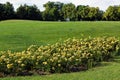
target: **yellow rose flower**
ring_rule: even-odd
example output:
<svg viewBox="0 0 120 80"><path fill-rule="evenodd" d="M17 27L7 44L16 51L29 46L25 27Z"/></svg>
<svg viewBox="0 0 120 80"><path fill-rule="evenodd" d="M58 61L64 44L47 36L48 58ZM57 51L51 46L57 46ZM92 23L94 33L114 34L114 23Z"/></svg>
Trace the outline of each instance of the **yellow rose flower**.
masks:
<svg viewBox="0 0 120 80"><path fill-rule="evenodd" d="M18 62L19 64L23 62L19 60Z"/></svg>
<svg viewBox="0 0 120 80"><path fill-rule="evenodd" d="M21 64L21 67L24 67L25 65L26 64Z"/></svg>
<svg viewBox="0 0 120 80"><path fill-rule="evenodd" d="M46 63L48 62L43 62L44 65L48 64Z"/></svg>
<svg viewBox="0 0 120 80"><path fill-rule="evenodd" d="M7 64L7 68L10 69L13 67L13 64Z"/></svg>
<svg viewBox="0 0 120 80"><path fill-rule="evenodd" d="M59 68L61 65L62 64L58 64Z"/></svg>

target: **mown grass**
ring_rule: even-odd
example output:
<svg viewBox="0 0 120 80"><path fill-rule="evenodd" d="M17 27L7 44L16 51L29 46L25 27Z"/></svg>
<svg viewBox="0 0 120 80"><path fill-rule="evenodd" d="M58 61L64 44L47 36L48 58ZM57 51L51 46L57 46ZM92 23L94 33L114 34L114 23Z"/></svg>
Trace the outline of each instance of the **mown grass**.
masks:
<svg viewBox="0 0 120 80"><path fill-rule="evenodd" d="M80 38L82 33L83 35L84 33L84 37L93 36L91 37L106 36L115 36L120 38L120 22L106 22L102 21L98 22L92 21L94 22L47 22L33 21L15 20L9 20L7 21L1 21L0 24L0 50L7 50L9 49L15 51L20 51L26 49L29 45L34 44L41 45L52 44L60 40L60 39L62 40L73 37ZM119 57L114 60L117 62L103 62L102 65L88 70L89 71L84 71L80 72L72 73L54 74L42 76L37 75L22 77L12 77L0 78L0 80L119 80L120 78L119 73L120 75L120 57Z"/></svg>
<svg viewBox="0 0 120 80"><path fill-rule="evenodd" d="M64 40L65 39L74 37L79 38L81 37L81 34L84 34L84 37L90 36L94 37L99 36L114 36L119 37L120 35L120 22L103 22L105 21L98 22L92 21L94 22L45 22L35 21L13 20L9 20L7 21L1 21L0 24L0 50L7 50L20 51L25 49L32 44L42 45L51 44L52 44L60 40Z"/></svg>

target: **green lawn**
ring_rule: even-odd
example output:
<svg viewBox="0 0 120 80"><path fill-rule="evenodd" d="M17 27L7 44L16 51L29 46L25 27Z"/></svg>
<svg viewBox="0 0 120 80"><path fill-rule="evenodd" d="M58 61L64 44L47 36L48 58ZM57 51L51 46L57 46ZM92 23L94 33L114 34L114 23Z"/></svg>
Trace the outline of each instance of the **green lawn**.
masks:
<svg viewBox="0 0 120 80"><path fill-rule="evenodd" d="M26 49L29 45L34 44L41 45L52 44L62 39L63 40L69 38L75 37L80 38L82 33L83 35L84 33L84 37L93 36L91 37L108 36L115 36L120 38L120 22L106 22L102 21L96 22L95 21L91 22L47 22L33 21L15 20L10 20L6 21L1 21L0 24L0 50L7 50L20 51ZM0 80L120 80L120 57L117 57L119 58L115 60L118 62L103 62L101 66L90 69L87 71L72 73L55 74L43 76L36 75L29 77L15 77L9 78L11 77L4 78L0 78Z"/></svg>
<svg viewBox="0 0 120 80"><path fill-rule="evenodd" d="M68 38L75 37L80 38L82 33L83 35L84 33L84 37L89 36L95 37L98 36L115 36L119 37L120 35L120 22L104 22L102 21L98 22L92 21L94 22L47 22L33 21L15 20L9 20L7 21L1 21L0 24L0 50L7 50L20 51L26 49L29 45L34 44L41 45L52 44L62 39L63 40Z"/></svg>

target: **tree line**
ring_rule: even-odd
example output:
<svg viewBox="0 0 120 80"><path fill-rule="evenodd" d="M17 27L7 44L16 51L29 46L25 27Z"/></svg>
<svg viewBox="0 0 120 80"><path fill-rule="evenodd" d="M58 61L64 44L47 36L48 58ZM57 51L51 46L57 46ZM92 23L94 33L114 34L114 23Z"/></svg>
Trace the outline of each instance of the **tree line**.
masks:
<svg viewBox="0 0 120 80"><path fill-rule="evenodd" d="M75 6L74 4L70 3L66 4L59 2L49 2L51 1L47 2L47 3L43 5L45 9L44 11L40 11L36 5L34 5L30 6L26 4L22 5L19 6L16 10L15 12L13 5L9 2L4 3L6 4L1 4L0 2L0 20L13 19L24 19L33 20L50 21L67 21L65 20L70 21L98 21L103 20L112 21L116 21L120 20L120 8L119 4L118 6L109 6L107 10L105 11L100 10L98 7L93 7L82 5Z"/></svg>

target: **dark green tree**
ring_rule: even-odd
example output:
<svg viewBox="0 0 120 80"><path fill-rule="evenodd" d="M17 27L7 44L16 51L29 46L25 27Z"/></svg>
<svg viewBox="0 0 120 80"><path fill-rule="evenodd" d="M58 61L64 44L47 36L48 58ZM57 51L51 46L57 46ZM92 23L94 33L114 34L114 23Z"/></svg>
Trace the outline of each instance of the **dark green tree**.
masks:
<svg viewBox="0 0 120 80"><path fill-rule="evenodd" d="M102 13L99 9L98 7L90 7L90 10L88 16L90 21L91 19L93 21L94 20L98 20L102 19Z"/></svg>
<svg viewBox="0 0 120 80"><path fill-rule="evenodd" d="M48 21L55 21L62 20L62 17L60 13L63 5L63 3L57 2L49 2L51 1L47 2L45 5L44 3L45 11L43 11L42 18L43 16L43 20Z"/></svg>
<svg viewBox="0 0 120 80"><path fill-rule="evenodd" d="M5 3L7 4L0 4L0 20L11 19L15 18L14 17L15 11L14 13L14 8L12 4L8 2Z"/></svg>
<svg viewBox="0 0 120 80"><path fill-rule="evenodd" d="M69 19L71 21L75 21L76 19L76 14L77 16L76 12L76 8L74 4L70 3L66 4L64 4L62 8L62 13L64 17L64 20Z"/></svg>
<svg viewBox="0 0 120 80"><path fill-rule="evenodd" d="M5 19L10 19L14 18L14 14L15 14L13 5L11 3L7 2L8 3L4 4L5 9L4 13L5 15Z"/></svg>
<svg viewBox="0 0 120 80"><path fill-rule="evenodd" d="M88 21L101 20L102 18L103 12L101 10L100 11L98 7L94 7L84 6L78 6L77 8L78 16L78 20L84 20Z"/></svg>
<svg viewBox="0 0 120 80"><path fill-rule="evenodd" d="M4 10L4 5L2 4L0 4L0 20L3 20L5 16L4 14L5 8Z"/></svg>
<svg viewBox="0 0 120 80"><path fill-rule="evenodd" d="M81 13L82 15L82 10L87 6L82 5L78 5L76 9L77 11L77 19L78 21L82 20L82 16Z"/></svg>
<svg viewBox="0 0 120 80"><path fill-rule="evenodd" d="M109 6L105 13L104 14L103 18L106 20L112 21L113 19L115 21L120 20L120 6Z"/></svg>
<svg viewBox="0 0 120 80"><path fill-rule="evenodd" d="M16 12L17 18L22 19L27 19L28 10L27 12L27 10L28 6L25 4L23 5L21 5L18 7Z"/></svg>
<svg viewBox="0 0 120 80"><path fill-rule="evenodd" d="M41 14L40 10L35 6L37 5L29 6L25 4L23 5L21 5L18 9L17 7L17 11L16 14L19 19L24 19L37 20L41 20Z"/></svg>
<svg viewBox="0 0 120 80"><path fill-rule="evenodd" d="M41 20L42 19L40 10L35 6L37 5L32 5L34 6L28 6L27 11L27 15L28 19L33 20Z"/></svg>

